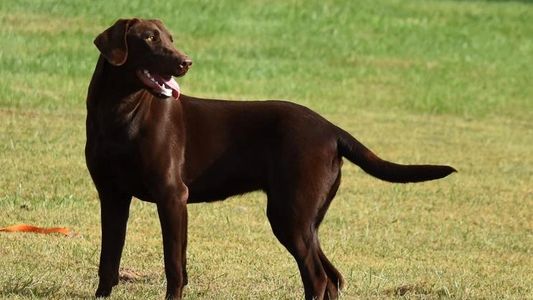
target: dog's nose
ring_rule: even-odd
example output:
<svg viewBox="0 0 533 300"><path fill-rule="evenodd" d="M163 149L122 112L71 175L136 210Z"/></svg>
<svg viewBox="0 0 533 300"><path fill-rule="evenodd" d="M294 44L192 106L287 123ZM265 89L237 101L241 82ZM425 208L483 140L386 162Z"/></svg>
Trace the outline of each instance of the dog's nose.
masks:
<svg viewBox="0 0 533 300"><path fill-rule="evenodd" d="M180 64L180 68L184 69L185 68L189 68L192 64L192 60L190 59L187 59L183 60Z"/></svg>

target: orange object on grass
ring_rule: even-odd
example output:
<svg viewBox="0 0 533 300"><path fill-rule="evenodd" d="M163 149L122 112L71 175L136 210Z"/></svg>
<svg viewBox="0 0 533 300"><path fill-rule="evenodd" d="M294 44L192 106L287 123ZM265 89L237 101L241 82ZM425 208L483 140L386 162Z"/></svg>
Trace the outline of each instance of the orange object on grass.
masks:
<svg viewBox="0 0 533 300"><path fill-rule="evenodd" d="M68 236L72 235L72 233L69 228L61 227L46 228L23 224L19 224L21 225L16 225L0 228L0 232L28 232L45 234L58 233Z"/></svg>

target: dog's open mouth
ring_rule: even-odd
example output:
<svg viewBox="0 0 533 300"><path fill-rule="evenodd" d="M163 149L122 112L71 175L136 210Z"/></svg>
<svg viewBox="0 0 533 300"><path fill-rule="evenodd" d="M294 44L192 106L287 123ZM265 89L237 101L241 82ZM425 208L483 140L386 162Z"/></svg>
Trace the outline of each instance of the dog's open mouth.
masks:
<svg viewBox="0 0 533 300"><path fill-rule="evenodd" d="M176 99L178 99L180 95L180 88L178 84L172 76L164 76L150 73L148 70L139 70L136 72L139 79L149 88L156 94L168 97L172 96Z"/></svg>

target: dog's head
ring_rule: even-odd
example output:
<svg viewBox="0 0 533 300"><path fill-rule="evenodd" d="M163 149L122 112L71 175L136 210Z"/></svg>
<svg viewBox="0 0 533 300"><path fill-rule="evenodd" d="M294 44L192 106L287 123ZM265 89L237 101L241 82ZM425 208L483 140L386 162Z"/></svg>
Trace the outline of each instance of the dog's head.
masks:
<svg viewBox="0 0 533 300"><path fill-rule="evenodd" d="M115 66L121 66L135 72L137 77L144 86L153 93L158 95L179 97L179 87L172 76L184 76L192 64L191 59L181 51L177 50L173 43L173 37L160 20L127 19L120 19L113 25L97 36L94 43L104 58L111 64Z"/></svg>

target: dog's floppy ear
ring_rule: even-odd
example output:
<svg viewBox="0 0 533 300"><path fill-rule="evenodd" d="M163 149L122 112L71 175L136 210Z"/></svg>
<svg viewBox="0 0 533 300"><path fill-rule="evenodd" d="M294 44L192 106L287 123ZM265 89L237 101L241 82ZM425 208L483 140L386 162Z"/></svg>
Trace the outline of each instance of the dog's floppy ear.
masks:
<svg viewBox="0 0 533 300"><path fill-rule="evenodd" d="M128 47L126 37L129 27L139 19L120 19L114 24L96 37L94 43L106 60L113 65L118 66L122 65L126 62L128 55Z"/></svg>

